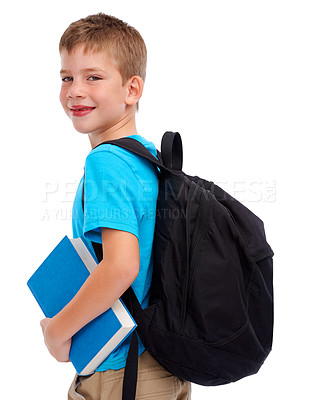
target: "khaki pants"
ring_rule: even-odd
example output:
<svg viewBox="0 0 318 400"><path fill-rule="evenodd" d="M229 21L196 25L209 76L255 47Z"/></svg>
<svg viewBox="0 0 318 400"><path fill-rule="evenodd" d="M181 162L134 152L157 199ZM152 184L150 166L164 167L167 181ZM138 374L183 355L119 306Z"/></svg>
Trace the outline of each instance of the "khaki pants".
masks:
<svg viewBox="0 0 318 400"><path fill-rule="evenodd" d="M146 350L138 359L138 376L136 394L136 400L191 400L191 388L190 383L182 380L172 375L156 362ZM124 368L119 370L110 370L103 372L97 372L89 376L80 376L76 375L74 380L69 390L68 396L68 400L121 400L122 396L122 388Z"/></svg>

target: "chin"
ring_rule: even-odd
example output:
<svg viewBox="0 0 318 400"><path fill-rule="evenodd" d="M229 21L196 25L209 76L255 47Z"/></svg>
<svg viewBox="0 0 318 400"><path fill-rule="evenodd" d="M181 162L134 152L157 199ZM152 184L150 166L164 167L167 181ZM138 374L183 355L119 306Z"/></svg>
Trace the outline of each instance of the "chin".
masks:
<svg viewBox="0 0 318 400"><path fill-rule="evenodd" d="M75 123L73 123L73 126L76 131L83 134L89 134L91 131L91 129L89 129L83 126L81 126Z"/></svg>

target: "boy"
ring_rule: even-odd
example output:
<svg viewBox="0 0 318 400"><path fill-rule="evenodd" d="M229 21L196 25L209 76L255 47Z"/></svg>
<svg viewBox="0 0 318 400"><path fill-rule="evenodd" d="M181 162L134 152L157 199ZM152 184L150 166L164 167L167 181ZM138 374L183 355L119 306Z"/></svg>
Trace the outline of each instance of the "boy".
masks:
<svg viewBox="0 0 318 400"><path fill-rule="evenodd" d="M154 235L158 181L155 167L148 161L116 146L108 145L96 146L105 141L129 136L141 142L156 156L155 145L137 134L135 116L142 93L146 70L146 48L142 38L136 30L122 21L101 13L72 23L61 37L60 44L62 86L60 96L61 104L78 132L88 134L92 149L86 160L84 174L77 191L73 207L73 237L83 236L90 247L92 242L102 243L103 259L71 302L54 318L41 320L45 343L52 356L62 362L68 361L72 337L76 332L111 306L131 284L143 308L147 306L152 273L152 244ZM121 399L123 374L130 341L130 337L103 362L94 374L85 377L76 375L69 391L68 399ZM152 358L139 340L139 368L136 398L167 399L188 399L190 395L189 384L171 375ZM84 189L84 213L82 207L83 185Z"/></svg>

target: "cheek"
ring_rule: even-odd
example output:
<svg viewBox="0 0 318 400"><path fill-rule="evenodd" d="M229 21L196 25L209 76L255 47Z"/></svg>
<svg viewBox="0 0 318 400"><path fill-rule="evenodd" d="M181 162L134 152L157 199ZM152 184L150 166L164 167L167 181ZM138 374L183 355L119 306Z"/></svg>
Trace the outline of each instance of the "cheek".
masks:
<svg viewBox="0 0 318 400"><path fill-rule="evenodd" d="M61 88L60 93L60 102L63 106L65 102L65 94L63 88Z"/></svg>
<svg viewBox="0 0 318 400"><path fill-rule="evenodd" d="M61 104L64 110L68 117L70 117L70 113L68 108L67 105L68 99L67 95L67 91L62 87L60 91L59 98Z"/></svg>
<svg viewBox="0 0 318 400"><path fill-rule="evenodd" d="M60 101L63 107L64 107L67 101L67 92L65 88L63 87L61 87L59 98Z"/></svg>

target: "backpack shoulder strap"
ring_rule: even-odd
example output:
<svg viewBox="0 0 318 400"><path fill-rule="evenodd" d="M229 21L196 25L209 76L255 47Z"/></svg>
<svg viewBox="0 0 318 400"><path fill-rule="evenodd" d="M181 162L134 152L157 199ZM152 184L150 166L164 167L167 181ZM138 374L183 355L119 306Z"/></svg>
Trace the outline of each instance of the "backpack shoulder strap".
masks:
<svg viewBox="0 0 318 400"><path fill-rule="evenodd" d="M126 137L114 140L106 141L102 143L95 147L96 148L103 144L111 144L125 149L150 161L154 164L161 169L170 171L173 170L182 170L182 161L183 157L181 135L177 132L171 132L169 131L164 134L162 138L161 145L161 153L157 151L157 158L143 145L137 140L132 138Z"/></svg>
<svg viewBox="0 0 318 400"><path fill-rule="evenodd" d="M158 160L143 144L136 140L131 138L122 138L115 140L104 142L100 144L113 144L132 152L150 161L162 170L169 171L173 170L182 171L182 161L183 157L182 150L182 143L180 134L176 132L166 132L163 136L161 144L161 153L157 151ZM128 400L135 399L138 365L138 342L136 330L132 334L131 341L127 358L123 383L122 400ZM141 306L131 286L130 286L122 296L122 299L133 317L142 311ZM99 262L103 259L102 249L102 245L98 243L92 242L94 250ZM84 210L84 186L83 184L82 202L83 212Z"/></svg>
<svg viewBox="0 0 318 400"><path fill-rule="evenodd" d="M123 138L106 141L101 143L94 148L96 148L104 144L108 144L115 145L122 148L132 152L135 154L147 159L160 168L164 167L163 163L161 161L161 156L159 151L157 151L157 158L143 145L137 140L132 138L126 137Z"/></svg>

